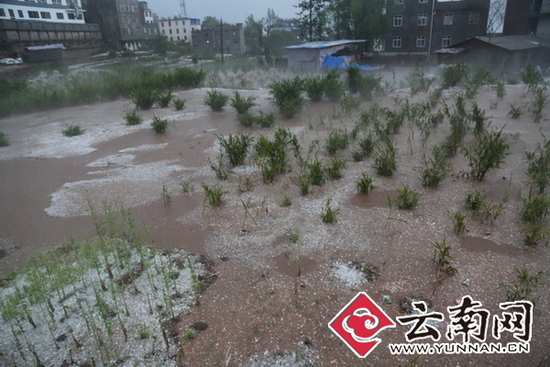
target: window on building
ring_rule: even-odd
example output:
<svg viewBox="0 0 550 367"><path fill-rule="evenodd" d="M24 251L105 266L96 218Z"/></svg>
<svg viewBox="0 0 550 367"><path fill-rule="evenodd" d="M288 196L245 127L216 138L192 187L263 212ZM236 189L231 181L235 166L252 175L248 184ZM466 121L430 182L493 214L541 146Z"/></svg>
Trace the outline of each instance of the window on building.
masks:
<svg viewBox="0 0 550 367"><path fill-rule="evenodd" d="M172 29L169 29L169 34L172 34L173 33Z"/></svg>
<svg viewBox="0 0 550 367"><path fill-rule="evenodd" d="M428 0L419 0L419 3L428 3Z"/></svg>
<svg viewBox="0 0 550 367"><path fill-rule="evenodd" d="M24 14L22 10L18 10L18 14L19 18L24 18Z"/></svg>
<svg viewBox="0 0 550 367"><path fill-rule="evenodd" d="M127 29L128 31L128 35L132 35L132 30L129 26Z"/></svg>
<svg viewBox="0 0 550 367"><path fill-rule="evenodd" d="M422 48L426 47L426 36L417 36L416 39L416 47L418 48Z"/></svg>
<svg viewBox="0 0 550 367"><path fill-rule="evenodd" d="M163 29L162 31L162 35L165 35L165 30Z"/></svg>
<svg viewBox="0 0 550 367"><path fill-rule="evenodd" d="M403 15L394 15L393 20L393 26L396 27L401 27L403 24Z"/></svg>
<svg viewBox="0 0 550 367"><path fill-rule="evenodd" d="M170 41L173 41L173 37L170 37Z"/></svg>
<svg viewBox="0 0 550 367"><path fill-rule="evenodd" d="M405 1L402 0L395 0L395 4L398 5L404 4L402 3Z"/></svg>
<svg viewBox="0 0 550 367"><path fill-rule="evenodd" d="M57 19L64 19L64 14L62 13L56 13Z"/></svg>
<svg viewBox="0 0 550 367"><path fill-rule="evenodd" d="M41 18L44 19L51 19L51 14L48 12L40 12Z"/></svg>
<svg viewBox="0 0 550 367"><path fill-rule="evenodd" d="M28 11L28 14L29 18L38 19L39 17L39 13L36 11Z"/></svg>
<svg viewBox="0 0 550 367"><path fill-rule="evenodd" d="M169 28L171 25L171 21L169 21L168 24Z"/></svg>
<svg viewBox="0 0 550 367"><path fill-rule="evenodd" d="M180 40L180 36L177 36L177 40L179 41Z"/></svg>
<svg viewBox="0 0 550 367"><path fill-rule="evenodd" d="M46 3L46 0L37 0L38 3Z"/></svg>
<svg viewBox="0 0 550 367"><path fill-rule="evenodd" d="M394 36L392 42L392 47L395 48L401 48L402 46L402 37L400 36Z"/></svg>
<svg viewBox="0 0 550 367"><path fill-rule="evenodd" d="M187 41L188 40L187 36L184 36L184 40Z"/></svg>
<svg viewBox="0 0 550 367"><path fill-rule="evenodd" d="M178 24L178 20L176 20L175 23L176 27Z"/></svg>
<svg viewBox="0 0 550 367"><path fill-rule="evenodd" d="M52 4L57 5L62 5L62 4L61 0L52 0Z"/></svg>
<svg viewBox="0 0 550 367"><path fill-rule="evenodd" d="M449 13L444 13L443 24L444 25L453 25L454 15L452 12L447 12Z"/></svg>
<svg viewBox="0 0 550 367"><path fill-rule="evenodd" d="M73 13L69 13L67 14L68 18L68 19L73 20L75 19L75 15Z"/></svg>
<svg viewBox="0 0 550 367"><path fill-rule="evenodd" d="M11 19L15 19L15 15L13 10L12 9L8 9L9 15Z"/></svg>
<svg viewBox="0 0 550 367"><path fill-rule="evenodd" d="M4 9L2 8L0 8L0 17L6 17L6 13Z"/></svg>
<svg viewBox="0 0 550 367"><path fill-rule="evenodd" d="M176 30L177 35L178 34L180 33L180 29L178 27Z"/></svg>
<svg viewBox="0 0 550 367"><path fill-rule="evenodd" d="M452 36L448 35L444 35L443 37L442 35L442 46L443 48L450 47L452 39Z"/></svg>
<svg viewBox="0 0 550 367"><path fill-rule="evenodd" d="M187 28L184 28L183 31L183 33L186 33Z"/></svg>
<svg viewBox="0 0 550 367"><path fill-rule="evenodd" d="M418 16L418 20L417 25L420 26L426 26L427 24L427 14L419 14Z"/></svg>
<svg viewBox="0 0 550 367"><path fill-rule="evenodd" d="M470 11L469 14L469 24L478 24L480 20L480 12L478 11Z"/></svg>

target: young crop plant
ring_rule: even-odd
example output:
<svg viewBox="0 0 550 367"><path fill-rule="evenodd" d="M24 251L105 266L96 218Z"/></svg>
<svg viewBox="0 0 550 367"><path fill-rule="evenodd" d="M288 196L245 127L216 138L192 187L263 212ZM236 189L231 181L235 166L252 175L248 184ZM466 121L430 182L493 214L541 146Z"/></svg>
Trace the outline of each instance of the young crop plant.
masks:
<svg viewBox="0 0 550 367"><path fill-rule="evenodd" d="M8 135L2 132L0 132L0 147L4 147L9 146L9 140Z"/></svg>
<svg viewBox="0 0 550 367"><path fill-rule="evenodd" d="M376 153L375 160L376 170L379 175L384 176L392 176L397 169L398 154L395 148L391 139L385 139L383 144L378 145L378 148Z"/></svg>
<svg viewBox="0 0 550 367"><path fill-rule="evenodd" d="M207 184L201 183L201 187L202 186L205 193L205 199L208 204L212 207L216 207L220 206L222 202L223 192L222 188L219 185L209 186Z"/></svg>
<svg viewBox="0 0 550 367"><path fill-rule="evenodd" d="M436 264L437 268L436 275L436 280L434 286L434 292L437 287L443 280L440 275L441 273L445 273L451 276L457 272L457 269L450 265L449 260L453 258L450 254L451 247L446 244L446 238L441 242L435 242L431 244L434 248L434 252L433 259Z"/></svg>
<svg viewBox="0 0 550 367"><path fill-rule="evenodd" d="M540 86L534 89L534 99L532 100L530 109L532 110L534 117L534 123L538 123L542 120L543 116L543 110L547 103L546 100L547 97L546 92L546 85L542 87Z"/></svg>
<svg viewBox="0 0 550 367"><path fill-rule="evenodd" d="M541 85L545 85L544 77L543 73L541 69L529 63L525 67L522 71L520 75L522 80L525 85L527 85L529 90L531 91L537 88Z"/></svg>
<svg viewBox="0 0 550 367"><path fill-rule="evenodd" d="M345 94L345 88L344 84L340 79L340 73L336 70L330 70L323 79L323 86L324 94L329 100L334 102L339 101Z"/></svg>
<svg viewBox="0 0 550 367"><path fill-rule="evenodd" d="M222 111L223 108L227 103L230 97L217 90L213 89L213 90L207 92L207 94L204 101L204 104L210 107L213 111L217 112Z"/></svg>
<svg viewBox="0 0 550 367"><path fill-rule="evenodd" d="M495 91L496 89L497 98L498 100L502 100L506 95L506 89L505 84L501 81L500 81L496 84Z"/></svg>
<svg viewBox="0 0 550 367"><path fill-rule="evenodd" d="M167 91L163 93L159 93L157 97L157 102L160 108L166 108L174 98L171 91Z"/></svg>
<svg viewBox="0 0 550 367"><path fill-rule="evenodd" d="M322 213L321 214L321 218L323 222L328 224L332 223L336 223L338 219L337 218L338 215L340 210L339 209L335 209L331 207L331 198L328 198L326 202L325 207Z"/></svg>
<svg viewBox="0 0 550 367"><path fill-rule="evenodd" d="M487 198L483 193L476 189L474 189L474 192L469 192L465 200L466 207L473 211L473 214L478 217L479 217L482 223L491 224L497 219L505 208L504 203L495 203L487 199Z"/></svg>
<svg viewBox="0 0 550 367"><path fill-rule="evenodd" d="M415 190L410 188L408 185L402 184L402 186L397 189L398 194L394 200L397 204L400 209L412 210L418 205L419 197L419 192Z"/></svg>
<svg viewBox="0 0 550 367"><path fill-rule="evenodd" d="M154 116L152 122L151 121L151 126L155 133L159 134L164 133L165 133L168 127L169 123L170 122L166 119L162 119L158 117Z"/></svg>
<svg viewBox="0 0 550 367"><path fill-rule="evenodd" d="M231 100L231 105L236 111L239 115L247 113L250 109L256 105L255 101L257 97L253 96L250 96L246 98L242 97L240 93L237 91L235 91L233 96Z"/></svg>
<svg viewBox="0 0 550 367"><path fill-rule="evenodd" d="M173 101L174 107L179 111L183 110L185 108L186 100L184 99L178 98L174 98Z"/></svg>
<svg viewBox="0 0 550 367"><path fill-rule="evenodd" d="M316 186L320 186L324 185L326 180L325 175L325 170L322 163L321 159L316 158L312 163L307 164L308 172L308 183Z"/></svg>
<svg viewBox="0 0 550 367"><path fill-rule="evenodd" d="M468 79L469 68L464 62L460 62L462 63L447 66L441 71L442 85L443 89L447 89L451 87L457 86Z"/></svg>
<svg viewBox="0 0 550 367"><path fill-rule="evenodd" d="M516 275L515 280L507 284L499 284L502 288L506 289L506 297L508 302L512 302L522 300L527 300L535 303L539 298L532 298L532 293L538 286L541 281L542 276L546 274L544 271L539 271L533 274L531 274L524 264L521 268L514 267L515 275Z"/></svg>
<svg viewBox="0 0 550 367"><path fill-rule="evenodd" d="M531 247L542 243L542 241L547 237L548 231L546 227L546 223L527 222L523 223L523 227L522 231L525 235L524 240L524 246Z"/></svg>
<svg viewBox="0 0 550 367"><path fill-rule="evenodd" d="M485 115L485 111L480 108L476 102L473 102L472 111L471 109L470 117L472 121L474 124L474 133L475 135L479 135L485 132L486 122L487 119Z"/></svg>
<svg viewBox="0 0 550 367"><path fill-rule="evenodd" d="M346 159L342 158L333 158L331 161L331 165L326 168L327 174L329 178L334 180L337 179L344 177L344 175L341 171L347 168L347 163Z"/></svg>
<svg viewBox="0 0 550 367"><path fill-rule="evenodd" d="M381 84L382 77L377 77L369 75L361 76L359 87L359 92L362 97L368 100L370 100L375 96L382 92L383 88Z"/></svg>
<svg viewBox="0 0 550 367"><path fill-rule="evenodd" d="M221 146L225 151L225 156L228 157L230 164L234 167L243 165L247 155L250 145L253 141L253 138L249 135L238 132L237 134L231 135L231 134L226 138L221 136L217 136Z"/></svg>
<svg viewBox="0 0 550 367"><path fill-rule="evenodd" d="M288 207L292 205L292 198L287 195L284 195L280 202L280 206L283 207Z"/></svg>
<svg viewBox="0 0 550 367"><path fill-rule="evenodd" d="M304 87L304 82L300 77L295 77L292 79L282 79L271 84L270 87L270 93L273 97L273 102L279 109L284 119L289 119L301 111L303 104L303 99L302 95Z"/></svg>
<svg viewBox="0 0 550 367"><path fill-rule="evenodd" d="M422 185L428 187L437 188L440 184L446 177L450 170L449 164L443 150L443 147L439 145L432 147L432 155L428 158L424 157L422 169L420 170Z"/></svg>
<svg viewBox="0 0 550 367"><path fill-rule="evenodd" d="M321 77L317 76L313 76L304 80L304 89L309 99L313 102L321 102L324 91L324 81Z"/></svg>
<svg viewBox="0 0 550 367"><path fill-rule="evenodd" d="M347 114L350 114L353 110L358 109L361 103L358 99L351 96L344 96L341 101L340 103L342 108L342 111Z"/></svg>
<svg viewBox="0 0 550 367"><path fill-rule="evenodd" d="M125 117L127 127L128 126L138 125L142 123L142 117L138 114L136 109L132 109L131 111L127 111Z"/></svg>
<svg viewBox="0 0 550 367"><path fill-rule="evenodd" d="M62 135L66 137L72 137L81 135L86 131L79 125L75 124L71 124L66 126L66 128L62 130Z"/></svg>
<svg viewBox="0 0 550 367"><path fill-rule="evenodd" d="M465 155L469 162L471 169L471 176L474 180L483 181L488 171L492 168L499 168L504 162L506 157L509 153L509 145L506 140L506 138L502 136L502 130L498 131L491 131L478 135L474 146L470 149L464 148Z"/></svg>
<svg viewBox="0 0 550 367"><path fill-rule="evenodd" d="M463 214L458 210L454 212L452 212L448 210L447 212L447 216L451 219L453 226L453 231L456 235L460 235L461 234L466 230L467 222L465 221L466 217L464 214Z"/></svg>
<svg viewBox="0 0 550 367"><path fill-rule="evenodd" d="M356 181L356 185L359 192L359 193L363 194L367 194L375 187L373 184L373 177L369 175L366 173L362 173L361 177Z"/></svg>
<svg viewBox="0 0 550 367"><path fill-rule="evenodd" d="M289 238L290 241L295 244L299 241L301 235L301 231L298 229L285 229L285 233Z"/></svg>
<svg viewBox="0 0 550 367"><path fill-rule="evenodd" d="M347 68L347 83L349 92L353 94L357 93L360 91L361 85L362 80L361 69L355 66L354 66Z"/></svg>
<svg viewBox="0 0 550 367"><path fill-rule="evenodd" d="M510 107L510 111L508 112L508 116L509 116L513 119L519 119L523 111L522 111L521 107L520 107L515 104L511 104Z"/></svg>
<svg viewBox="0 0 550 367"><path fill-rule="evenodd" d="M547 216L550 211L550 197L544 194L533 194L530 192L527 198L523 199L523 205L521 211L521 215L524 220L528 222L537 223L542 223Z"/></svg>
<svg viewBox="0 0 550 367"><path fill-rule="evenodd" d="M338 150L346 149L349 143L349 135L345 132L336 132L332 131L328 136L326 142L326 150L328 154L332 156L335 155Z"/></svg>
<svg viewBox="0 0 550 367"><path fill-rule="evenodd" d="M435 78L427 77L425 73L422 69L417 68L406 77L407 83L411 90L411 97L420 92L427 93L430 87L435 80Z"/></svg>
<svg viewBox="0 0 550 367"><path fill-rule="evenodd" d="M369 132L369 134L361 140L360 139L359 144L361 151L364 155L365 156L370 157L372 154L376 146L376 143L373 136L371 132Z"/></svg>
<svg viewBox="0 0 550 367"><path fill-rule="evenodd" d="M153 105L157 102L158 98L158 92L154 88L144 85L142 85L137 87L131 91L131 95L132 101L138 109L145 110L151 109Z"/></svg>
<svg viewBox="0 0 550 367"><path fill-rule="evenodd" d="M536 188L539 193L543 193L548 185L550 184L550 141L546 140L542 144L538 143L534 151L530 152L525 152L525 155L527 163L527 169L526 174L529 179L529 186Z"/></svg>

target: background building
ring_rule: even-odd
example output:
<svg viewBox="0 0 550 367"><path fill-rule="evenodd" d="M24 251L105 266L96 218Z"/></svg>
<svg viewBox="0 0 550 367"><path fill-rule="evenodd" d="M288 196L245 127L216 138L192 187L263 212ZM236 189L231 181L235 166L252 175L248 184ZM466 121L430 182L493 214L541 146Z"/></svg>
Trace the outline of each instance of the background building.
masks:
<svg viewBox="0 0 550 367"><path fill-rule="evenodd" d="M395 0L395 5L388 14L388 21L385 42L385 51L389 53L428 54L434 51L468 39L477 36L482 36L486 34L490 0L464 0L460 1L446 0Z"/></svg>
<svg viewBox="0 0 550 367"><path fill-rule="evenodd" d="M242 56L245 52L244 30L242 23L239 23L234 26L223 25L223 38L222 35L222 29L218 27L214 28L204 28L193 33L193 47L198 53L217 54L222 52L222 37L223 39L223 50L224 54L231 54L235 56Z"/></svg>
<svg viewBox="0 0 550 367"><path fill-rule="evenodd" d="M55 0L39 2L32 2L20 0L3 0L0 4L0 56L22 56L33 52L35 57L28 60L43 61L55 61L70 60L89 56L103 45L101 33L97 24L86 24L84 17L85 11L82 7L80 0ZM51 47L54 43L56 48Z"/></svg>
<svg viewBox="0 0 550 367"><path fill-rule="evenodd" d="M169 41L174 42L181 42L185 43L192 44L192 38L193 32L201 30L201 23L200 19L191 18L183 17L178 18L159 20L159 30L161 35L166 36Z"/></svg>
<svg viewBox="0 0 550 367"><path fill-rule="evenodd" d="M111 47L117 50L138 50L150 47L150 41L158 36L158 28L156 24L150 20L154 19L152 13L149 9L146 2L139 2L136 0L87 0L87 18L90 22L99 24L104 41Z"/></svg>

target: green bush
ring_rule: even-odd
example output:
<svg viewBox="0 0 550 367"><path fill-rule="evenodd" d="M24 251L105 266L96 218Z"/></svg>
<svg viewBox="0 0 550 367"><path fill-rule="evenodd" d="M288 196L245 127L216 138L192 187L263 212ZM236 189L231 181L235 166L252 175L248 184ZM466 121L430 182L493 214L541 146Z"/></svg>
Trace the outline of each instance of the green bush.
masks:
<svg viewBox="0 0 550 367"><path fill-rule="evenodd" d="M528 197L523 200L523 205L521 211L522 218L527 222L540 223L546 218L550 210L550 198L544 194L540 194L536 195L530 193Z"/></svg>
<svg viewBox="0 0 550 367"><path fill-rule="evenodd" d="M265 113L260 110L259 115L255 115L248 113L238 114L237 118L242 125L249 127L256 125L266 128L272 127L276 123L276 118L274 113Z"/></svg>
<svg viewBox="0 0 550 367"><path fill-rule="evenodd" d="M206 200L208 204L212 207L216 207L220 206L222 202L223 192L222 188L218 185L213 186L211 187L203 183L201 183L201 187L202 186L205 193Z"/></svg>
<svg viewBox="0 0 550 367"><path fill-rule="evenodd" d="M525 67L522 71L520 75L522 80L524 84L528 85L530 90L539 86L545 84L544 77L541 69L529 63Z"/></svg>
<svg viewBox="0 0 550 367"><path fill-rule="evenodd" d="M382 92L383 90L381 83L382 77L376 77L368 75L362 77L360 83L359 92L361 96L369 100L373 98L376 95Z"/></svg>
<svg viewBox="0 0 550 367"><path fill-rule="evenodd" d="M242 97L238 91L235 91L233 96L231 100L231 106L236 110L238 114L244 114L248 112L252 107L256 105L255 101L256 97L254 96L250 96L246 98Z"/></svg>
<svg viewBox="0 0 550 367"><path fill-rule="evenodd" d="M445 89L456 86L460 85L463 81L467 80L469 72L469 67L463 62L457 64L451 65L447 65L443 69L441 73L442 83L442 88Z"/></svg>
<svg viewBox="0 0 550 367"><path fill-rule="evenodd" d="M129 126L138 125L142 123L142 118L137 112L135 109L131 109L133 110L126 112L125 119L126 121L126 125Z"/></svg>
<svg viewBox="0 0 550 367"><path fill-rule="evenodd" d="M352 66L354 67L349 67L347 70L347 76L348 88L350 93L354 94L359 92L361 88L362 79L361 70L357 67Z"/></svg>
<svg viewBox="0 0 550 367"><path fill-rule="evenodd" d="M65 129L62 130L62 134L67 137L72 137L76 136L81 135L85 132L85 130L81 128L81 126L74 124L69 124L71 125L67 125Z"/></svg>
<svg viewBox="0 0 550 367"><path fill-rule="evenodd" d="M528 166L527 167L526 174L529 179L529 184L537 189L539 193L543 193L550 182L550 141L546 141L542 144L538 143L534 151L530 152L525 152L525 155Z"/></svg>
<svg viewBox="0 0 550 367"><path fill-rule="evenodd" d="M308 78L304 80L304 88L307 95L310 100L314 102L318 102L322 100L322 98L324 91L324 80L318 76L314 76Z"/></svg>
<svg viewBox="0 0 550 367"><path fill-rule="evenodd" d="M434 188L438 187L441 182L445 179L447 175L450 170L449 165L447 159L444 154L442 146L433 146L432 149L432 155L428 158L424 157L423 161L423 165L421 171L420 170L422 185L424 186Z"/></svg>
<svg viewBox="0 0 550 367"><path fill-rule="evenodd" d="M227 103L230 97L216 90L212 90L207 92L207 94L205 98L204 104L208 106L214 111L218 112L222 110L223 108Z"/></svg>
<svg viewBox="0 0 550 367"><path fill-rule="evenodd" d="M331 161L331 165L326 168L326 171L330 179L339 179L343 177L344 177L342 170L346 169L347 167L347 162L345 159L341 158L333 158Z"/></svg>
<svg viewBox="0 0 550 367"><path fill-rule="evenodd" d="M169 124L168 120L166 119L162 119L158 117L154 116L152 123L151 121L151 126L155 133L159 134L161 133L165 133Z"/></svg>
<svg viewBox="0 0 550 367"><path fill-rule="evenodd" d="M175 98L174 97L173 104L174 102L174 107L179 111L183 110L185 107L186 101L185 99Z"/></svg>
<svg viewBox="0 0 550 367"><path fill-rule="evenodd" d="M308 182L316 186L320 186L324 185L326 180L325 177L325 170L323 166L322 161L316 158L313 162L307 165L308 171Z"/></svg>
<svg viewBox="0 0 550 367"><path fill-rule="evenodd" d="M291 79L282 79L271 84L270 87L270 93L273 97L274 104L280 109L280 111L284 118L288 119L293 117L293 116L301 111L303 103L303 99L302 95L304 87L304 81L298 77Z"/></svg>
<svg viewBox="0 0 550 367"><path fill-rule="evenodd" d="M506 138L502 136L502 130L498 131L486 132L478 136L474 145L471 149L464 148L465 155L469 161L469 164L471 168L471 174L472 178L478 181L482 181L485 177L486 173L492 168L499 168L504 162L505 157L509 154L509 145L506 140Z"/></svg>
<svg viewBox="0 0 550 367"><path fill-rule="evenodd" d="M406 77L407 83L411 90L411 95L413 96L418 93L421 92L427 93L431 85L435 80L435 78L430 78L426 77L425 72L421 69L417 68Z"/></svg>
<svg viewBox="0 0 550 367"><path fill-rule="evenodd" d="M131 91L131 97L133 102L138 109L147 110L151 108L157 102L158 98L158 92L154 89L150 87L144 86L139 86Z"/></svg>
<svg viewBox="0 0 550 367"><path fill-rule="evenodd" d="M0 147L4 147L9 146L9 142L8 135L2 132L0 132Z"/></svg>
<svg viewBox="0 0 550 367"><path fill-rule="evenodd" d="M324 95L331 101L339 101L344 96L345 92L345 87L343 82L341 81L339 72L336 70L332 70L327 73L323 79L323 85Z"/></svg>
<svg viewBox="0 0 550 367"><path fill-rule="evenodd" d="M227 139L220 136L217 136L221 146L224 148L226 155L229 159L230 163L233 167L243 165L248 152L249 147L254 138L240 132L232 136L231 133Z"/></svg>
<svg viewBox="0 0 550 367"><path fill-rule="evenodd" d="M199 87L204 81L206 77L206 73L202 69L198 71L191 68L185 67L180 68L176 68L172 74L170 74L173 86L176 86L194 88Z"/></svg>
<svg viewBox="0 0 550 367"><path fill-rule="evenodd" d="M159 107L164 108L168 107L168 106L173 99L174 97L171 92L172 91L167 91L163 93L159 93L157 97L157 102L159 106Z"/></svg>
<svg viewBox="0 0 550 367"><path fill-rule="evenodd" d="M330 202L331 204L331 198L327 199L325 207L322 213L321 214L321 218L324 223L333 223L337 222L337 217L339 213L339 209L335 209L331 207Z"/></svg>

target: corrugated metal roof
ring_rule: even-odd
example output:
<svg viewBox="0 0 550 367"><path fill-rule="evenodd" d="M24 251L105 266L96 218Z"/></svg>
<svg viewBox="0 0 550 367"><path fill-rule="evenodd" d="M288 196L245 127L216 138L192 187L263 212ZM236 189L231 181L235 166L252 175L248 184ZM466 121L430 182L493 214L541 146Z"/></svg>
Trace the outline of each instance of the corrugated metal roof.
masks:
<svg viewBox="0 0 550 367"><path fill-rule="evenodd" d="M497 36L489 37L483 36L475 37L479 40L511 51L520 50L530 49L542 47L550 47L550 39L547 39L539 37L523 35L517 36Z"/></svg>
<svg viewBox="0 0 550 367"><path fill-rule="evenodd" d="M336 41L323 41L307 42L291 46L284 47L287 49L319 49L326 48L343 45L348 44L352 44L363 43L368 40L338 40Z"/></svg>
<svg viewBox="0 0 550 367"><path fill-rule="evenodd" d="M65 49L64 45L62 44L49 44L51 45L33 46L26 47L27 50L32 51L40 50L53 49Z"/></svg>

